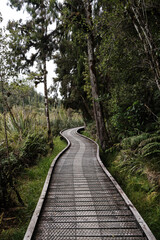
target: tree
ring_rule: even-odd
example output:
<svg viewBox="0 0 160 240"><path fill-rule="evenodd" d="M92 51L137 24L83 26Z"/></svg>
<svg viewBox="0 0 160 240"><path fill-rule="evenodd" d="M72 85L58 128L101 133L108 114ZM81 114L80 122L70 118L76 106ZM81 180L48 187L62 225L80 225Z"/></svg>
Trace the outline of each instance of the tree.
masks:
<svg viewBox="0 0 160 240"><path fill-rule="evenodd" d="M71 39L67 36L63 36L59 44L59 49L58 53L54 56L54 60L57 66L56 72L58 77L54 78L54 82L58 82L61 84L60 89L61 95L63 98L63 103L66 108L69 108L70 106L74 109L78 110L80 109L82 111L83 117L86 122L91 120L92 118L91 103L92 102L87 99L87 95L85 91L84 92L84 87L85 83L83 73L85 69L85 55L84 53L86 48L85 43L80 45L79 47L76 37L76 35L73 30L72 34L72 38Z"/></svg>
<svg viewBox="0 0 160 240"><path fill-rule="evenodd" d="M12 78L13 78L17 76L16 72L15 72L10 60L10 57L12 54L8 46L7 36L3 33L2 29L0 29L0 85L2 96L2 101L3 105L2 106L3 110L4 126L5 139L6 149L6 161L8 165L7 170L8 173L9 171L9 178L7 178L7 174L5 171L5 166L4 168L5 163L1 162L0 163L0 180L2 189L4 206L6 207L7 192L7 188L8 182L10 186L14 191L15 192L19 202L23 205L24 205L23 200L22 200L20 195L14 184L12 176L12 171L10 161L10 154L8 137L7 126L6 118L7 112L9 112L11 117L13 120L17 128L20 129L18 125L15 120L14 116L11 110L7 101L7 92L5 88L5 86L12 76Z"/></svg>
<svg viewBox="0 0 160 240"><path fill-rule="evenodd" d="M159 64L157 47L155 43L153 35L149 25L150 25L147 12L150 7L149 12L154 11L156 10L154 9L159 7L159 3L157 1L155 4L150 1L142 1L130 0L132 1L128 1L129 5L128 8L128 12L131 18L136 31L139 37L139 38L143 44L144 50L149 61L151 69L154 75L155 82L159 90L160 90L160 66ZM158 21L157 20L154 16L156 22ZM152 18L153 20L153 15Z"/></svg>
<svg viewBox="0 0 160 240"><path fill-rule="evenodd" d="M19 127L14 118L14 116L11 110L7 101L7 94L5 90L5 86L10 78L12 75L12 77L16 76L16 74L10 63L10 57L11 53L7 46L7 36L5 36L3 31L4 30L0 29L0 84L1 82L0 86L2 97L2 105L4 121L5 140L7 152L7 158L9 158L9 151L8 136L7 132L6 115L8 110L10 114L17 127L18 129Z"/></svg>
<svg viewBox="0 0 160 240"><path fill-rule="evenodd" d="M68 0L70 1L65 1L63 6L62 23L67 29L68 35L72 41L77 38L77 48L80 47L83 52L78 56L79 60L83 57L83 65L85 66L86 62L85 60L87 55L89 70L90 80L92 99L92 101L95 123L96 121L98 139L103 150L104 150L109 142L109 140L105 125L102 107L99 96L98 89L98 79L96 75L96 58L94 54L95 48L96 50L95 43L95 35L92 33L95 31L94 26L92 19L92 12L91 8L90 1L76 1ZM83 46L85 41L85 47L84 50L81 46ZM86 72L84 67L83 72ZM84 81L84 76L83 79Z"/></svg>
<svg viewBox="0 0 160 240"><path fill-rule="evenodd" d="M56 32L53 30L49 33L48 29L53 23L55 19L56 15L55 9L56 5L55 1L51 0L50 1L42 0L38 0L26 1L27 0L20 1L10 0L12 6L16 7L19 10L25 5L27 11L32 18L24 23L20 20L19 22L9 22L8 26L11 36L10 46L15 53L17 64L17 69L27 69L32 66L36 63L36 67L38 71L38 74L31 74L30 78L34 77L33 81L34 80L36 84L43 82L44 84L45 106L45 110L47 122L48 132L48 140L52 147L52 137L50 124L49 109L48 99L47 80L47 73L46 62L51 59L52 54L55 49L55 41L54 37ZM17 61L17 56L18 58L19 61Z"/></svg>
<svg viewBox="0 0 160 240"><path fill-rule="evenodd" d="M103 150L105 150L109 142L109 138L106 130L103 113L102 107L99 100L98 89L96 75L95 61L94 50L94 41L93 26L92 15L93 17L92 10L92 1L88 0L83 0L84 7L86 15L86 22L88 29L87 40L88 56L89 68L91 85L92 91L93 105L94 115L96 123L97 131L100 144Z"/></svg>

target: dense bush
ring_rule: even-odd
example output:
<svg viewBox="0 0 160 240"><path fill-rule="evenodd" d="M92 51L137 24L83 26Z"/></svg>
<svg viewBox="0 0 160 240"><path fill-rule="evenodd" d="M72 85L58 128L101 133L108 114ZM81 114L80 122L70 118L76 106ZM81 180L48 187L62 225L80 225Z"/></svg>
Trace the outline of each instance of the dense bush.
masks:
<svg viewBox="0 0 160 240"><path fill-rule="evenodd" d="M9 155L7 154L7 150L5 140L5 134L3 126L3 118L0 114L0 155L1 160L0 169L0 207L7 207L15 204L12 198L15 194L20 203L23 204L23 202L16 188L16 176L21 172L23 168L36 164L40 156L45 155L49 152L50 148L48 142L46 126L46 119L42 109L34 109L27 108L23 109L20 107L13 107L12 112L14 116L14 121L8 112L6 119L8 139L9 150ZM51 127L53 135L54 136L58 135L60 131L64 129L73 127L82 126L83 122L80 114L76 113L71 109L66 110L62 108L57 109L53 109L53 112L51 112Z"/></svg>

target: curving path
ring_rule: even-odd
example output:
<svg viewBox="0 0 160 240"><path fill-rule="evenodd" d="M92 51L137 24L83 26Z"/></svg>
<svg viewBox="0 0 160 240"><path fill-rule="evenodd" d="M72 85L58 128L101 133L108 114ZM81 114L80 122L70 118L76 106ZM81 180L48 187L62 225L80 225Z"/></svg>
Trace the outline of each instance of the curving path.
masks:
<svg viewBox="0 0 160 240"><path fill-rule="evenodd" d="M23 239L46 240L57 240L62 239L69 240L101 240L156 240L145 223L121 189L109 173L104 171L97 160L97 145L92 141L77 134L77 128L64 131L63 134L71 143L70 148L60 157L55 165L48 189L38 221L35 228L33 236Z"/></svg>

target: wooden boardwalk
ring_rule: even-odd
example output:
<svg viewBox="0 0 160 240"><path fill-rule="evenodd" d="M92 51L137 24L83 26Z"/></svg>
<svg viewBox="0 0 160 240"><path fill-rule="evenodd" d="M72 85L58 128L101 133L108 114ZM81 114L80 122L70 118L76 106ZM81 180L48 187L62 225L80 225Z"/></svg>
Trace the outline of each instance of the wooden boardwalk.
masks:
<svg viewBox="0 0 160 240"><path fill-rule="evenodd" d="M47 180L47 184L49 183L47 194L45 186L45 193L42 192L41 198L38 205L25 236L24 240L34 239L35 240L57 240L61 239L70 240L140 240L156 240L145 223L132 204L128 199L116 182L104 167L97 154L97 145L93 142L77 134L77 129L71 129L63 132L63 135L71 142L71 146L69 148L58 160L54 166L52 175L50 180Z"/></svg>

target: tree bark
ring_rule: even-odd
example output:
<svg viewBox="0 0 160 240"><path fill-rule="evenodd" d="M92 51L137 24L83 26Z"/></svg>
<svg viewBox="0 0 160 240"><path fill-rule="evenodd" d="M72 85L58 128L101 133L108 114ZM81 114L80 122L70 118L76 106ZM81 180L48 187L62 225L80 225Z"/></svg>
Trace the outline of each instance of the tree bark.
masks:
<svg viewBox="0 0 160 240"><path fill-rule="evenodd" d="M88 27L87 41L88 55L89 68L91 85L93 102L93 106L94 116L96 124L98 138L101 146L102 150L105 150L109 141L109 138L106 129L103 113L102 107L99 101L98 93L98 89L96 77L95 61L94 50L94 38L92 28L93 28L92 17L92 12L91 5L89 0L83 0L83 2L86 14L86 20Z"/></svg>
<svg viewBox="0 0 160 240"><path fill-rule="evenodd" d="M2 75L0 76L1 78L0 82L1 80L1 88L2 94L3 108L3 114L4 124L5 138L6 150L7 150L6 154L7 152L7 158L9 158L9 150L8 137L7 130L6 115L6 107L5 98L4 91L3 78L2 80L3 76Z"/></svg>
<svg viewBox="0 0 160 240"><path fill-rule="evenodd" d="M49 110L48 97L47 82L47 72L46 65L46 61L45 57L43 61L43 65L44 69L43 67L44 75L44 88L45 104L45 113L47 121L48 138L48 142L50 142L52 140L51 131L50 119Z"/></svg>
<svg viewBox="0 0 160 240"><path fill-rule="evenodd" d="M81 94L80 97L81 97L83 104L83 110L85 106L85 113L87 114L88 118L93 120L93 110L89 108L89 107L84 98ZM85 115L86 114L83 114L84 116L83 116L85 120Z"/></svg>
<svg viewBox="0 0 160 240"><path fill-rule="evenodd" d="M50 119L49 108L48 97L47 80L47 74L46 57L45 47L44 45L42 52L43 71L44 83L44 89L45 105L45 113L47 121L48 138L48 142L51 148L53 148L53 142L51 130ZM44 19L44 23L42 23L43 38L44 37L47 35L47 23L46 25L47 18L45 2L45 0L42 1L41 9L43 16Z"/></svg>

